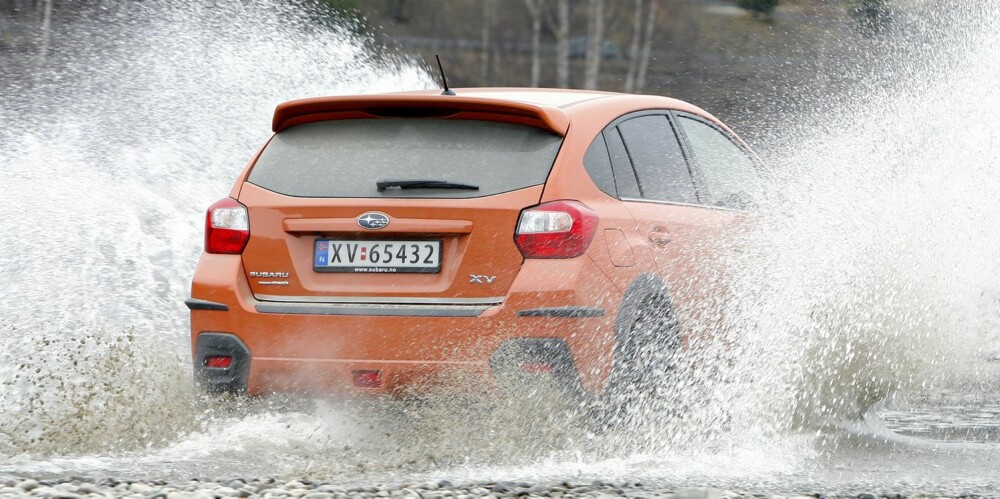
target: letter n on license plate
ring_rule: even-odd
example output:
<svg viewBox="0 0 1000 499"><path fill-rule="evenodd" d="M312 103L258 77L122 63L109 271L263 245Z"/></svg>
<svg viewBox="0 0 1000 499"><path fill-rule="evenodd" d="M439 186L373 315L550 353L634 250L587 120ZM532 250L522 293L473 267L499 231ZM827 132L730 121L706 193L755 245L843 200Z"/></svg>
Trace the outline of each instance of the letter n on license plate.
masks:
<svg viewBox="0 0 1000 499"><path fill-rule="evenodd" d="M317 239L314 244L313 269L318 272L375 273L440 273L441 249L442 244L440 240L413 240L409 241L391 240L345 240Z"/></svg>

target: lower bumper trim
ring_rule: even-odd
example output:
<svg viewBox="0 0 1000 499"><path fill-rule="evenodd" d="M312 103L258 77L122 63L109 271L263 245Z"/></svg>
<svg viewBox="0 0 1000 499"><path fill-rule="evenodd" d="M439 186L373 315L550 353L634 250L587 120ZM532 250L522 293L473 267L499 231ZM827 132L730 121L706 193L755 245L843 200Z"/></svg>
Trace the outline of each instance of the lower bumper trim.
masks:
<svg viewBox="0 0 1000 499"><path fill-rule="evenodd" d="M487 310L489 306L446 305L360 304L293 303L259 303L254 306L258 313L309 315L338 315L361 316L401 316L424 317L477 317Z"/></svg>
<svg viewBox="0 0 1000 499"><path fill-rule="evenodd" d="M185 300L185 305L191 310L201 310L224 311L228 311L229 309L227 305L219 303L191 298Z"/></svg>
<svg viewBox="0 0 1000 499"><path fill-rule="evenodd" d="M541 308L521 310L517 312L517 315L523 317L544 317L567 318L583 318L600 317L605 315L605 310L600 308L588 307L549 307L545 308Z"/></svg>

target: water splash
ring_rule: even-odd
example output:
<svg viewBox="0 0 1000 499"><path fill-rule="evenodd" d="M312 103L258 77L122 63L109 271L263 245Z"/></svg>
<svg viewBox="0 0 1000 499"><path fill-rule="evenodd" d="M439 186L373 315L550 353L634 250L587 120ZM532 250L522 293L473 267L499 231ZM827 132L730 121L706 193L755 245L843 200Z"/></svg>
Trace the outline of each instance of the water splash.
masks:
<svg viewBox="0 0 1000 499"><path fill-rule="evenodd" d="M717 347L695 356L703 374L693 376L710 398L726 402L710 404L683 430L701 439L724 428L731 445L755 445L791 430L809 430L857 422L890 397L971 385L992 371L988 359L1000 343L995 327L1000 320L996 299L1000 280L1000 238L994 229L1000 221L995 205L1000 193L998 141L993 110L1000 104L999 66L994 55L1000 47L999 7L995 2L962 8L952 21L976 19L963 24L935 25L933 31L899 35L895 54L911 51L915 41L922 41L927 50L868 70L874 74L853 87L857 99L836 98L837 113L824 115L826 124L787 134L799 139L781 146L771 167L771 192L749 230L734 241L721 281L730 291L729 299L701 307L702 326L713 331ZM996 391L986 390L981 397L995 397Z"/></svg>
<svg viewBox="0 0 1000 499"><path fill-rule="evenodd" d="M273 107L284 100L309 96L373 92L427 87L431 82L415 64L372 52L366 41L345 29L318 23L302 7L272 2L152 2L134 4L127 18L83 17L60 27L46 67L2 78L3 105L0 109L0 180L6 190L0 212L0 280L10 287L0 297L3 322L0 332L0 380L7 388L1 396L0 451L7 455L122 451L167 443L200 425L194 418L196 398L191 388L187 312L183 304L201 247L203 209L230 190L232 180L267 136Z"/></svg>

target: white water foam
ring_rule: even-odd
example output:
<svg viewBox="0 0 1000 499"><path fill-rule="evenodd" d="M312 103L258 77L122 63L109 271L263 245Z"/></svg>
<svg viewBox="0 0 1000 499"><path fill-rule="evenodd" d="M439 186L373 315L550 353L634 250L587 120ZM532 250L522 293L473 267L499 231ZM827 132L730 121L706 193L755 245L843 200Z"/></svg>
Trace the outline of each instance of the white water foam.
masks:
<svg viewBox="0 0 1000 499"><path fill-rule="evenodd" d="M0 453L9 456L121 452L168 444L184 433L200 428L195 392L191 387L187 311L183 304L201 248L204 208L229 192L234 178L268 135L273 106L292 98L424 88L433 84L418 65L388 55L376 57L363 36L315 21L315 12L280 2L149 2L134 5L126 18L104 13L56 26L52 55L46 65L4 78L0 111L0 182L5 186L0 215L0 278L7 286L0 298L0 408Z"/></svg>

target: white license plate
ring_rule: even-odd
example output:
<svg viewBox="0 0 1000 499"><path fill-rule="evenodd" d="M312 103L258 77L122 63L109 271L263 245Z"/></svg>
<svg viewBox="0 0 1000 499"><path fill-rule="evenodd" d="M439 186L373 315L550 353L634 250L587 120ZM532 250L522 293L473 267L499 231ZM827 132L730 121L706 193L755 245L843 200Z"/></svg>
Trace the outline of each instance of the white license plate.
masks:
<svg viewBox="0 0 1000 499"><path fill-rule="evenodd" d="M317 239L314 244L314 270L318 272L379 273L439 273L440 267L441 240L404 241L394 240L339 240Z"/></svg>

